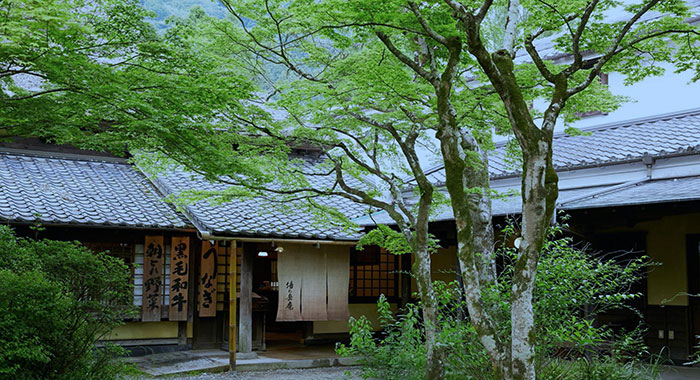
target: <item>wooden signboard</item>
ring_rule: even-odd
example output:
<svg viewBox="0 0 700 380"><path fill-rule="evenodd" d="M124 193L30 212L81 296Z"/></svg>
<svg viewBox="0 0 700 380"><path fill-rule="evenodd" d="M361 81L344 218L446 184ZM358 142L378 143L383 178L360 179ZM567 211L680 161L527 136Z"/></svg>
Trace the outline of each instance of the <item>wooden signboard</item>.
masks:
<svg viewBox="0 0 700 380"><path fill-rule="evenodd" d="M160 321L161 317L162 283L162 274L164 255L163 240L163 236L145 236L145 247L143 273L143 290L142 313L142 321L146 322L151 321Z"/></svg>
<svg viewBox="0 0 700 380"><path fill-rule="evenodd" d="M186 321L187 317L189 270L189 261L190 237L173 237L171 244L170 275L170 293L169 320L174 321Z"/></svg>
<svg viewBox="0 0 700 380"><path fill-rule="evenodd" d="M217 277L216 268L217 254L216 245L209 242L204 242L202 247L201 262L201 268L199 278L199 311L198 315L201 317L212 317L216 316L216 305Z"/></svg>

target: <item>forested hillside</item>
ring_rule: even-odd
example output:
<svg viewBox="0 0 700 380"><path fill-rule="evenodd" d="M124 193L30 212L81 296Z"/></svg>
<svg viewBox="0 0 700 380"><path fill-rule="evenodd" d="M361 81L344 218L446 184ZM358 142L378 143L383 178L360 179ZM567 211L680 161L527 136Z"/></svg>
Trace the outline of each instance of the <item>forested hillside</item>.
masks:
<svg viewBox="0 0 700 380"><path fill-rule="evenodd" d="M199 6L210 16L223 17L226 13L225 9L217 0L142 0L142 3L145 8L156 13L156 17L153 19L153 23L158 30L167 29L166 18L170 16L183 17L187 17L191 8Z"/></svg>

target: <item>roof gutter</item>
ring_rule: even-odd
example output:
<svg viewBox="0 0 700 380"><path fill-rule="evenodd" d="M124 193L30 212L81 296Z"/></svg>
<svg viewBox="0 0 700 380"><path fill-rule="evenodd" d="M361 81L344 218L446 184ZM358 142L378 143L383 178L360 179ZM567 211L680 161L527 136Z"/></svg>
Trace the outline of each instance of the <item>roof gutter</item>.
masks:
<svg viewBox="0 0 700 380"><path fill-rule="evenodd" d="M566 204L573 203L583 200L600 196L606 194L610 193L640 184L640 183L647 182L650 178L645 178L643 179L630 181L594 192L589 193L579 196L557 202L557 206L564 209Z"/></svg>
<svg viewBox="0 0 700 380"><path fill-rule="evenodd" d="M32 221L3 219L0 220L0 224L8 224L20 226L32 226L38 223L46 227L60 227L83 228L130 230L145 230L143 231L153 230L183 233L191 233L199 231L191 226L175 227L143 226L136 226L113 224L99 224L77 223L62 223L38 221Z"/></svg>
<svg viewBox="0 0 700 380"><path fill-rule="evenodd" d="M220 241L232 241L232 240L244 242L261 242L265 243L274 242L283 242L293 244L293 243L304 244L313 244L336 245L344 245L353 246L357 244L357 241L343 240L329 240L307 239L291 239L285 238L263 237L241 237L227 236L213 235L208 231L197 229L197 235L201 240Z"/></svg>

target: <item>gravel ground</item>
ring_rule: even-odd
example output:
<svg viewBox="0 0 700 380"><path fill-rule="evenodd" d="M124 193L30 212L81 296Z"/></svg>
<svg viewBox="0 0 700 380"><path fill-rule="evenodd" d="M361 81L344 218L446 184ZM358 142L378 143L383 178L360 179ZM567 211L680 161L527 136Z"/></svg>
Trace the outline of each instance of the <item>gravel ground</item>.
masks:
<svg viewBox="0 0 700 380"><path fill-rule="evenodd" d="M362 378L359 375L359 367L328 367L324 368L302 369L292 369L261 371L254 371L240 372L235 376L228 372L212 374L199 374L190 376L176 377L167 377L167 380L229 380L233 379L238 380L334 380L340 379L343 380L358 380Z"/></svg>

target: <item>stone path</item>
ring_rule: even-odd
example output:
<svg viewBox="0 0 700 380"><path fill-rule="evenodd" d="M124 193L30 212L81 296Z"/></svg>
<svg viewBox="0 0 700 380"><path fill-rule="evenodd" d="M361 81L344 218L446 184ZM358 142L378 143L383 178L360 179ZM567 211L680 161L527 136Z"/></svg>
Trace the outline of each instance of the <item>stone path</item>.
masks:
<svg viewBox="0 0 700 380"><path fill-rule="evenodd" d="M127 359L127 362L134 364L143 372L153 377L168 376L197 371L211 373L228 371L228 353L220 350L191 350L185 351L163 353ZM331 357L314 357L306 359L290 359L283 355L275 355L283 358L267 356L263 352L259 355L254 354L247 356L240 355L236 362L238 373L242 375L248 371L264 371L284 369L299 369L340 367L337 372L342 374L342 367L355 365L356 361L351 358L340 358L335 355ZM228 374L226 378L230 378L231 374Z"/></svg>
<svg viewBox="0 0 700 380"><path fill-rule="evenodd" d="M700 368L696 367L689 367L671 366L667 366L662 371L662 380L700 380Z"/></svg>
<svg viewBox="0 0 700 380"><path fill-rule="evenodd" d="M186 376L167 377L168 380L307 380L311 379L318 380L360 380L359 367L328 367L326 368L296 369L285 369L266 371L239 372L235 375L229 372L215 373L209 373ZM150 378L144 377L143 380Z"/></svg>

